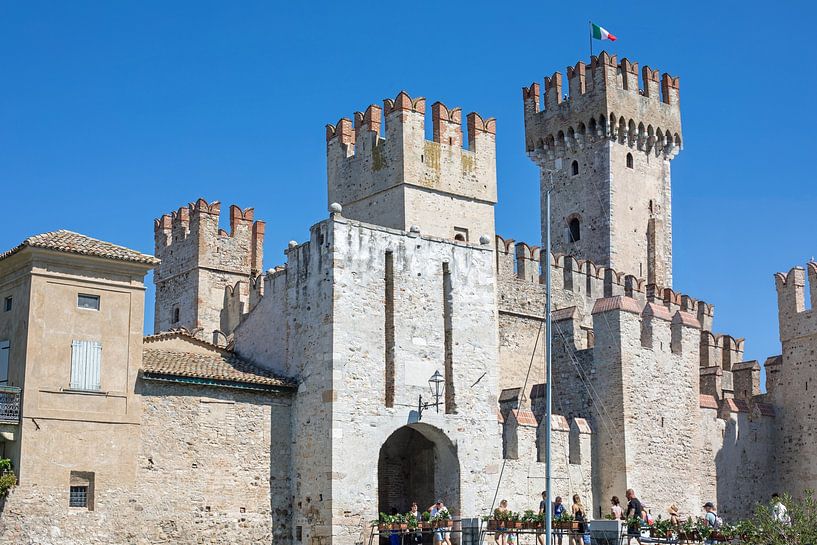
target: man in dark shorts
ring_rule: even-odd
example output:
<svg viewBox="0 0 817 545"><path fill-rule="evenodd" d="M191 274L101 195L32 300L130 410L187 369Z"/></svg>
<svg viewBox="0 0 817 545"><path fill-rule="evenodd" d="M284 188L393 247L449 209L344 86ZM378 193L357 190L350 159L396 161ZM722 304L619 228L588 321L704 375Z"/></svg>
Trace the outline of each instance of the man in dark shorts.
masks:
<svg viewBox="0 0 817 545"><path fill-rule="evenodd" d="M636 517L643 521L645 511L642 504L635 494L633 489L628 489L626 492L626 497L628 501L626 518L629 519ZM631 541L634 537L640 545L641 544L640 537L640 528L628 528L628 545Z"/></svg>

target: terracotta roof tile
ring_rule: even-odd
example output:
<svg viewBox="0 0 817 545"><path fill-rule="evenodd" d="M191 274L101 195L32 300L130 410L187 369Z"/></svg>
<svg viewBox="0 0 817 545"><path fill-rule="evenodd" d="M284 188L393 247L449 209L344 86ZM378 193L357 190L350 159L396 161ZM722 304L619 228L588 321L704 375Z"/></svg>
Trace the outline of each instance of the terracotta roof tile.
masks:
<svg viewBox="0 0 817 545"><path fill-rule="evenodd" d="M552 321L558 321L565 320L574 318L576 313L576 306L571 306L565 308L553 310L551 313Z"/></svg>
<svg viewBox="0 0 817 545"><path fill-rule="evenodd" d="M726 412L738 413L739 412L749 413L750 411L749 405L747 401L739 399L729 398L722 401L723 406L722 410Z"/></svg>
<svg viewBox="0 0 817 545"><path fill-rule="evenodd" d="M570 429L567 419L562 415L551 415L551 429L554 431L569 431Z"/></svg>
<svg viewBox="0 0 817 545"><path fill-rule="evenodd" d="M776 417L776 412L774 406L771 404L763 402L758 402L754 404L755 409L755 413L763 416Z"/></svg>
<svg viewBox="0 0 817 545"><path fill-rule="evenodd" d="M600 313L615 310L622 310L633 313L640 314L641 310L637 301L632 298L624 296L615 296L596 300L596 301L592 310L592 314Z"/></svg>
<svg viewBox="0 0 817 545"><path fill-rule="evenodd" d="M674 314L672 322L675 323L679 323L685 326L701 329L701 325L699 321L696 316L691 313L684 311L679 310Z"/></svg>
<svg viewBox="0 0 817 545"><path fill-rule="evenodd" d="M277 377L270 371L258 367L240 358L232 352L224 351L208 353L182 352L178 351L144 348L143 354L142 372L152 374L179 377L194 378L269 386L288 387L296 387L293 383L284 379Z"/></svg>
<svg viewBox="0 0 817 545"><path fill-rule="evenodd" d="M520 426L524 426L537 427L538 423L534 415L530 410L522 409L515 409L510 412L515 418Z"/></svg>
<svg viewBox="0 0 817 545"><path fill-rule="evenodd" d="M153 256L107 242L92 238L75 232L64 230L59 230L29 237L16 247L0 254L0 260L10 256L22 250L26 247L38 248L57 251L66 253L99 257L115 260L154 265L159 264L159 260Z"/></svg>
<svg viewBox="0 0 817 545"><path fill-rule="evenodd" d="M642 316L652 316L668 321L672 321L672 316L668 308L660 304L652 302L648 302L645 306L642 312Z"/></svg>
<svg viewBox="0 0 817 545"><path fill-rule="evenodd" d="M577 427L579 434L588 434L592 433L591 427L588 422L585 418L573 418L573 424Z"/></svg>
<svg viewBox="0 0 817 545"><path fill-rule="evenodd" d="M711 395L699 394L699 404L700 408L715 409L719 409L717 401L715 397Z"/></svg>

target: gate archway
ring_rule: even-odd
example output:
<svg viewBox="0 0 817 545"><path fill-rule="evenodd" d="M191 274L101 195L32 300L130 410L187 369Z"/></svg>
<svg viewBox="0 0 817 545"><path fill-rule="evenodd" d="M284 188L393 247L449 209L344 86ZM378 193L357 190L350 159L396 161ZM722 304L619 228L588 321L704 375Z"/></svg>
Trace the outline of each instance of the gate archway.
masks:
<svg viewBox="0 0 817 545"><path fill-rule="evenodd" d="M437 500L442 498L452 515L460 516L460 471L456 447L440 429L424 423L414 423L402 427L393 432L380 448L378 467L378 511L390 513L394 510L401 513L407 512L412 502L416 501L421 512Z"/></svg>

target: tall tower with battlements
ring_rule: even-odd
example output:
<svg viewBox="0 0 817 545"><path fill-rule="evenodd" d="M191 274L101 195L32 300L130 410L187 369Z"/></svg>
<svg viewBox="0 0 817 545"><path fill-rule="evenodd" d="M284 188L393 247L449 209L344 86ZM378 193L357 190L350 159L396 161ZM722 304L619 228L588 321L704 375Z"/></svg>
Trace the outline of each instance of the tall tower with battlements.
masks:
<svg viewBox="0 0 817 545"><path fill-rule="evenodd" d="M780 427L776 450L780 488L798 498L805 490L817 488L817 392L817 312L817 263L809 262L806 269L795 267L786 274L778 273L775 277L778 296L779 328L782 351L778 369L770 379L767 374L767 389L777 409ZM810 298L810 309L806 304L806 297ZM806 278L808 278L808 293L806 289Z"/></svg>
<svg viewBox="0 0 817 545"><path fill-rule="evenodd" d="M425 234L442 238L478 242L483 234L494 243L494 205L496 201L495 124L494 118L484 119L474 112L466 115L468 146L463 148L462 112L460 108L449 108L439 102L432 105L433 140L425 139L426 100L422 97L413 99L403 91L394 100L386 99L383 106L371 105L363 112L356 112L353 121L344 117L335 125L327 125L328 202L341 203L344 217L406 231L416 225Z"/></svg>
<svg viewBox="0 0 817 545"><path fill-rule="evenodd" d="M234 205L230 207L230 233L219 228L220 202L207 203L203 198L154 221L155 252L161 263L155 271L156 299L154 328L156 332L182 327L192 330L199 329L203 338L222 344L237 324L239 317L249 311L250 294L262 269L264 221L255 221L253 208L242 209Z"/></svg>
<svg viewBox="0 0 817 545"><path fill-rule="evenodd" d="M589 66L582 61L567 69L567 89L563 89L563 76L558 71L544 81L544 108L540 102L540 87L537 82L523 89L526 152L541 169L540 181L543 205L546 189L553 183L551 229L554 253L567 254L646 279L651 285L672 286L672 243L670 163L682 146L679 98L679 79L652 69L644 65L639 86L638 64L603 53L592 58ZM542 211L543 239L545 217Z"/></svg>

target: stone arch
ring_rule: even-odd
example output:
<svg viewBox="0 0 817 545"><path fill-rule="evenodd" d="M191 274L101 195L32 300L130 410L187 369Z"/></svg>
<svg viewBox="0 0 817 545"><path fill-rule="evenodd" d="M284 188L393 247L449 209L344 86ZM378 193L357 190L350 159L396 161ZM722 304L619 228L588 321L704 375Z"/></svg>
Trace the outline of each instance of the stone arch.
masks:
<svg viewBox="0 0 817 545"><path fill-rule="evenodd" d="M460 516L460 467L457 448L443 431L436 427L422 422L416 422L398 428L384 442L380 449L377 468L378 484L378 512L390 512L394 509L402 513L407 512L412 502L417 502L420 510L424 510L438 499L443 499L452 515Z"/></svg>

